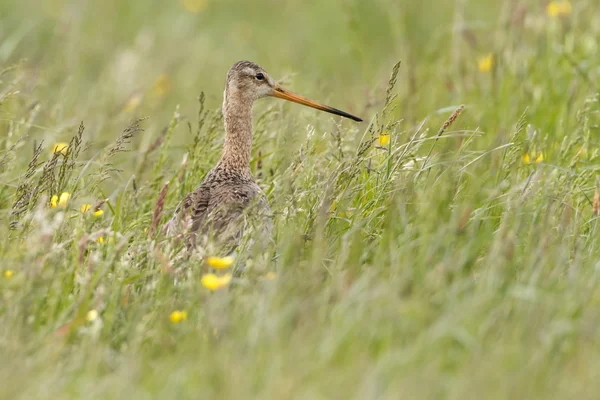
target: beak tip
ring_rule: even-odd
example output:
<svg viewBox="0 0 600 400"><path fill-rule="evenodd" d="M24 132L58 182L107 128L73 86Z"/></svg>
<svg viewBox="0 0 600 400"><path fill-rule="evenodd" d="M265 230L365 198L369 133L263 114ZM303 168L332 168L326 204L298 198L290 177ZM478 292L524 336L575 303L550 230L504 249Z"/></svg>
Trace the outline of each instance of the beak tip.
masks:
<svg viewBox="0 0 600 400"><path fill-rule="evenodd" d="M338 114L340 115L353 120L357 122L363 122L363 119L354 115L346 113L342 113L344 114Z"/></svg>
<svg viewBox="0 0 600 400"><path fill-rule="evenodd" d="M327 112L340 116L351 119L358 122L363 122L363 119L348 113L332 107L321 104L309 99L303 97L287 90L276 84L273 88L268 94L270 96L290 101L297 103Z"/></svg>

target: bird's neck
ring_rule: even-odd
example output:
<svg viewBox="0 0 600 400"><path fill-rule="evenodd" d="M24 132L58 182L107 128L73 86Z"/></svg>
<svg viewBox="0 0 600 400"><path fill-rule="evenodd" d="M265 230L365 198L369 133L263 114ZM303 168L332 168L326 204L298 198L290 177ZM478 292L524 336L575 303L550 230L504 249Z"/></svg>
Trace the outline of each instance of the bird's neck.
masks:
<svg viewBox="0 0 600 400"><path fill-rule="evenodd" d="M235 99L228 99L226 96L223 109L225 132L225 140L220 165L233 170L250 171L250 165L252 142L252 103L244 101L230 101Z"/></svg>

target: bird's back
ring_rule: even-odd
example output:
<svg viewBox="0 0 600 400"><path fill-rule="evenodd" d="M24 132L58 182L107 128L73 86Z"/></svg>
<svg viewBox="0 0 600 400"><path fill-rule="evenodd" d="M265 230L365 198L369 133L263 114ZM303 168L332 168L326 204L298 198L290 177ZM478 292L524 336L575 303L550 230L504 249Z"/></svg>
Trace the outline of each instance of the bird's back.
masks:
<svg viewBox="0 0 600 400"><path fill-rule="evenodd" d="M196 190L186 196L177 208L172 223L177 224L187 224L186 244L192 248L197 245L199 237L205 236L219 243L226 248L232 248L238 245L249 217L259 217L260 221L270 230L270 223L269 219L270 210L264 194L249 171L240 171L228 169L219 164L208 173L203 182Z"/></svg>

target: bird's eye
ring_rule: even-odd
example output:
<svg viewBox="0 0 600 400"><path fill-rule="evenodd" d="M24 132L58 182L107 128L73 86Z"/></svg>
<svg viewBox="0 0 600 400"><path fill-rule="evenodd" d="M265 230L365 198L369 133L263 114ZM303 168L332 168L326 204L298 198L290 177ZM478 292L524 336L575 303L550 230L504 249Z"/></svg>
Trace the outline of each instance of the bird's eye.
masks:
<svg viewBox="0 0 600 400"><path fill-rule="evenodd" d="M256 79L259 80L264 80L264 74L259 72L259 73L256 74Z"/></svg>

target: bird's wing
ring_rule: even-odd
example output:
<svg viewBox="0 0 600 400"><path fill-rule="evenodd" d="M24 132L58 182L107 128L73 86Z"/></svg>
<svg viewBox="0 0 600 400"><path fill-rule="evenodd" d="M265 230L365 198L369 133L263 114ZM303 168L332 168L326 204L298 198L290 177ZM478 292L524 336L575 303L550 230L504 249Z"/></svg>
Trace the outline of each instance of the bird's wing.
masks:
<svg viewBox="0 0 600 400"><path fill-rule="evenodd" d="M168 233L170 234L174 232L189 231L195 232L206 216L208 207L210 202L210 189L205 185L200 185L196 190L188 194L178 205L171 220L168 224Z"/></svg>
<svg viewBox="0 0 600 400"><path fill-rule="evenodd" d="M189 203L190 215L193 222L195 224L202 221L207 217L208 210L210 203L210 190L206 187L201 186L189 196L190 198Z"/></svg>
<svg viewBox="0 0 600 400"><path fill-rule="evenodd" d="M221 185L213 188L206 213L205 219L194 223L191 231L198 231L198 234L203 234L215 240L224 251L227 249L232 250L238 246L243 235L248 221L248 213L252 211L247 207L260 199L256 198L258 186L256 188L251 184L246 183L233 185L229 184Z"/></svg>
<svg viewBox="0 0 600 400"><path fill-rule="evenodd" d="M195 247L198 230L205 222L207 217L210 203L211 193L210 188L206 185L201 185L193 192L186 196L183 202L183 215L191 221L191 226L189 230L189 234L186 239L186 244L190 247Z"/></svg>

